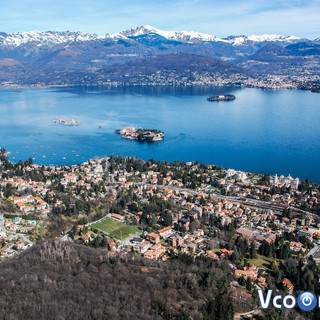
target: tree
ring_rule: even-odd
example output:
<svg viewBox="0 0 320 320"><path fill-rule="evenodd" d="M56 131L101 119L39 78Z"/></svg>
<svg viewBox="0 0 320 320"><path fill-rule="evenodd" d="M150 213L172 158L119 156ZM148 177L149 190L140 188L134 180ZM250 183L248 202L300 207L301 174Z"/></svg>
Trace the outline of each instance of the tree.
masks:
<svg viewBox="0 0 320 320"><path fill-rule="evenodd" d="M256 250L254 241L251 242L250 254L250 258L253 259L257 259L258 257L257 251Z"/></svg>
<svg viewBox="0 0 320 320"><path fill-rule="evenodd" d="M235 263L236 262L240 259L240 256L237 250L236 246L235 245L234 250L231 256L231 261Z"/></svg>
<svg viewBox="0 0 320 320"><path fill-rule="evenodd" d="M190 231L192 232L199 228L200 224L201 223L197 220L193 220L190 224Z"/></svg>
<svg viewBox="0 0 320 320"><path fill-rule="evenodd" d="M244 277L239 277L238 279L238 283L242 286L246 286L246 279L245 281Z"/></svg>
<svg viewBox="0 0 320 320"><path fill-rule="evenodd" d="M164 211L166 212L163 212L162 216L163 220L163 224L166 228L166 226L171 226L172 224L172 216L170 212L168 211Z"/></svg>
<svg viewBox="0 0 320 320"><path fill-rule="evenodd" d="M271 269L275 272L279 271L279 267L276 259L274 258L271 263Z"/></svg>
<svg viewBox="0 0 320 320"><path fill-rule="evenodd" d="M246 283L246 288L250 293L252 290L252 283L250 278L247 278Z"/></svg>

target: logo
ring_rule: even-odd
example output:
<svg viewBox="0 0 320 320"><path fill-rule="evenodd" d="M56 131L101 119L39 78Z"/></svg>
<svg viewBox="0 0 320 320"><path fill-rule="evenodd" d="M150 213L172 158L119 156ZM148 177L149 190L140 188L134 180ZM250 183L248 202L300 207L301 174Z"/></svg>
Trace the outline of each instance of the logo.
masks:
<svg viewBox="0 0 320 320"><path fill-rule="evenodd" d="M280 309L284 307L287 309L291 309L295 307L297 303L300 309L304 311L311 311L316 307L317 303L317 298L314 293L308 292L304 292L299 295L297 300L293 295L286 295L284 298L280 295L273 296L272 303L275 308ZM268 290L266 297L265 298L263 290L259 289L258 292L261 308L265 309L269 308L270 303L272 296L273 290ZM318 305L320 309L320 296Z"/></svg>
<svg viewBox="0 0 320 320"><path fill-rule="evenodd" d="M315 295L313 293L309 292L303 292L305 293L301 293L298 298L298 306L304 311L310 311L314 309L316 307L317 303L317 299Z"/></svg>

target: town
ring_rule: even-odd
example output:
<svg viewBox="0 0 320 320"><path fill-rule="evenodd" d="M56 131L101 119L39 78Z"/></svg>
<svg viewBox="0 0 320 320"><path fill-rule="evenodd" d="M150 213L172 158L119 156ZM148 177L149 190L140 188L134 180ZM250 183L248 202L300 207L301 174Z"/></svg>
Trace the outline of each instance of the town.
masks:
<svg viewBox="0 0 320 320"><path fill-rule="evenodd" d="M59 238L95 248L100 248L124 255L133 253L150 260L161 260L178 259L188 264L197 259L211 260L230 269L228 288L231 299L237 301L237 315L257 314L262 311L257 307L255 288L269 288L287 291L311 289L318 281L317 265L320 261L320 204L320 186L307 180L301 181L296 177L249 173L196 162L177 162L171 163L152 160L147 161L131 157L114 156L91 159L81 164L66 166L42 166L32 163L32 159L14 164L7 160L7 152L2 148L0 158L0 218L1 260L6 259L25 250L38 240L49 238Z"/></svg>

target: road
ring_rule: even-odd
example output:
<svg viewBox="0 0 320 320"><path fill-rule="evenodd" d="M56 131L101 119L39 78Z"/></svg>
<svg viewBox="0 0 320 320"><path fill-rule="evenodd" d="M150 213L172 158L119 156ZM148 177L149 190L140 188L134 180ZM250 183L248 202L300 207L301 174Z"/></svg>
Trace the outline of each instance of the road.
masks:
<svg viewBox="0 0 320 320"><path fill-rule="evenodd" d="M256 315L257 315L262 312L261 311L260 309L255 309L248 312L244 313L235 313L234 318L238 319L247 318L251 318Z"/></svg>
<svg viewBox="0 0 320 320"><path fill-rule="evenodd" d="M312 256L316 254L317 252L319 256L320 254L320 245L316 244L315 244L314 248L312 248L306 256L307 259L309 256Z"/></svg>
<svg viewBox="0 0 320 320"><path fill-rule="evenodd" d="M33 245L34 243L29 239L24 235L26 234L11 232L13 231L8 231L5 227L4 222L5 220L3 215L1 215L0 218L0 222L1 228L6 234L10 234L18 236L24 240L22 241L29 243L27 244Z"/></svg>
<svg viewBox="0 0 320 320"><path fill-rule="evenodd" d="M67 235L69 234L64 235L61 239L63 241L68 241L73 242L72 238Z"/></svg>

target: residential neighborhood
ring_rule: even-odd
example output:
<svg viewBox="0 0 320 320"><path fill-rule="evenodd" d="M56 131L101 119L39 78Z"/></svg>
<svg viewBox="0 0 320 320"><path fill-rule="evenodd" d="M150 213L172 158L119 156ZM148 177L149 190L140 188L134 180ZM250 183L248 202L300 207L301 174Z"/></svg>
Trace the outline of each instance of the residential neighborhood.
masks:
<svg viewBox="0 0 320 320"><path fill-rule="evenodd" d="M73 241L80 244L126 254L133 253L149 260L181 259L187 261L197 259L207 259L219 264L228 262L234 280L230 284L233 294L254 298L254 288L267 289L278 285L272 280L280 265L293 258L304 267L308 265L310 258L316 260L320 258L320 230L319 205L320 197L319 186L297 178L242 172L194 162L179 162L171 163L140 160L136 158L112 156L92 159L79 165L46 167L33 164L30 160L14 165L3 159L0 168L1 204L1 258L5 259L26 249L38 240L49 236L59 237L66 241ZM280 273L279 287L292 291L294 285L288 275Z"/></svg>

